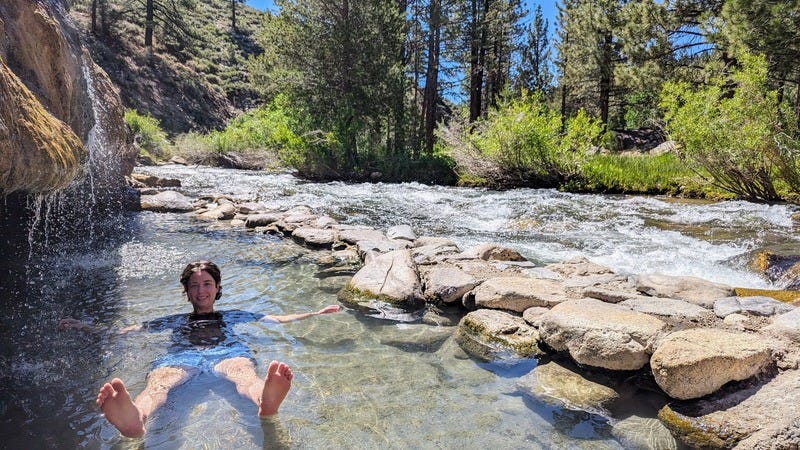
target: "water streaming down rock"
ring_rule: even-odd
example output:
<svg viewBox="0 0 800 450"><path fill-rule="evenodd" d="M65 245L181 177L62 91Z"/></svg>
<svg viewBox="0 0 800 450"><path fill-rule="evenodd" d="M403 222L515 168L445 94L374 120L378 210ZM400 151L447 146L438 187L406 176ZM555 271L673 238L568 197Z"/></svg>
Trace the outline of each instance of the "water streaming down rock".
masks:
<svg viewBox="0 0 800 450"><path fill-rule="evenodd" d="M0 224L4 237L1 243L3 253L23 257L53 243L95 238L99 219L123 208L126 192L124 178L131 171L135 155L123 119L124 110L118 96L106 74L95 64L68 17L61 1L30 2L23 0L10 0L0 3L0 65L3 69L3 85L4 110L3 157L7 163L2 166ZM33 110L38 121L26 128L17 125L27 110ZM59 145L61 136L67 136L67 144Z"/></svg>

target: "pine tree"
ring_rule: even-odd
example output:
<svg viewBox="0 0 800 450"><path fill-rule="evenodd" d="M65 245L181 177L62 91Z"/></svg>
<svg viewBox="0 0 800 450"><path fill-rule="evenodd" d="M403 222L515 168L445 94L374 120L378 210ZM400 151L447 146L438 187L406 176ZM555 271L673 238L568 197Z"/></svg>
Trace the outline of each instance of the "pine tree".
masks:
<svg viewBox="0 0 800 450"><path fill-rule="evenodd" d="M324 132L332 132L339 144L341 154L332 155L330 161L326 161L334 171L350 171L358 167L361 153L371 152L385 133L387 120L395 109L394 97L402 72L398 58L401 54L403 19L397 5L379 0L287 0L278 2L280 12L268 20L260 38L265 49L264 64L270 70L266 78L274 85L268 90L287 93L301 109L308 112L314 124Z"/></svg>
<svg viewBox="0 0 800 450"><path fill-rule="evenodd" d="M553 75L550 68L552 57L550 39L548 30L549 24L542 11L541 5L537 5L532 22L527 29L525 41L520 52L520 63L515 84L517 92L526 91L547 93L552 89Z"/></svg>

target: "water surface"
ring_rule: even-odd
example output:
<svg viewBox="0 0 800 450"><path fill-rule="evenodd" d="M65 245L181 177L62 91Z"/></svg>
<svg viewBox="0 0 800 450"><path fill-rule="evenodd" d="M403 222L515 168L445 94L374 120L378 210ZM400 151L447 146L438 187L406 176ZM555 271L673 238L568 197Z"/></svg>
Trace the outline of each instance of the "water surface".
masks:
<svg viewBox="0 0 800 450"><path fill-rule="evenodd" d="M121 438L92 404L98 387L111 377L121 377L136 394L143 388L150 362L168 349L170 333L59 332L56 327L59 318L70 316L99 323L110 330L190 309L176 278L187 261L200 258L214 259L223 270L223 296L216 307L280 314L314 310L336 301L336 292L346 279L317 279L316 254L279 238L197 220L190 215L141 212L110 219L104 226L111 236L84 249L35 256L23 273L0 286L8 308L1 321L0 437L5 448L188 448L610 448L625 448L612 432L613 420L545 405L520 395L515 380L537 365L535 360L482 364L463 357L451 340L440 337L449 330L380 320L352 310L284 325L242 324L236 328L259 362L259 375L272 358L288 362L297 378L276 422L257 419L254 406L213 375L203 374L175 391L165 407L152 418L144 441ZM496 242L513 247L540 264L584 255L621 273L653 272L697 276L742 287L775 287L747 268L751 252L767 245L798 243L790 217L797 208L737 203L672 202L661 198L564 194L549 190L488 191L406 184L303 183L290 176L194 167L170 166L136 169L151 174L181 178L186 195L222 194L261 202L278 210L303 204L346 223L370 225L383 230L394 224L410 224L419 235L449 236L463 248L481 242ZM632 414L651 417L663 400L639 391L630 396L619 418Z"/></svg>

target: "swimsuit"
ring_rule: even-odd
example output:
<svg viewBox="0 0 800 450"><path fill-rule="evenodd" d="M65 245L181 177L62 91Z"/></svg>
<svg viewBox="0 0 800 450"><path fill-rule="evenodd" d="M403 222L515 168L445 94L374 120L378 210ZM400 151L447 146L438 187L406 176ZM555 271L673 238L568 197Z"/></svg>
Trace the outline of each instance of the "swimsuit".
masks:
<svg viewBox="0 0 800 450"><path fill-rule="evenodd" d="M236 357L245 357L255 361L250 352L249 347L242 343L233 331L233 324L251 322L261 319L265 315L239 310L231 310L202 314L178 314L164 317L143 323L143 328L149 331L162 331L168 329L172 329L172 343L167 354L160 357L153 362L152 368L172 366L184 366L209 371L218 363L223 360Z"/></svg>

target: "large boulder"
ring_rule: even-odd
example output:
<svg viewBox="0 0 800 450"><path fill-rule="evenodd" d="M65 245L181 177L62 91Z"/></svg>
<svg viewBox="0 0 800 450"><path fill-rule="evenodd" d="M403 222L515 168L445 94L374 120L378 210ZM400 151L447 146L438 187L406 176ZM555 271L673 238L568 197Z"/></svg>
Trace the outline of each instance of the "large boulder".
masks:
<svg viewBox="0 0 800 450"><path fill-rule="evenodd" d="M595 275L613 274L613 271L609 268L593 262L583 257L578 257L558 263L551 264L545 267L552 271L560 274L566 277L579 277Z"/></svg>
<svg viewBox="0 0 800 450"><path fill-rule="evenodd" d="M440 301L446 304L450 304L460 302L465 294L471 290L480 283L477 279L456 267L441 264L424 271L423 279L424 291L425 297L434 303Z"/></svg>
<svg viewBox="0 0 800 450"><path fill-rule="evenodd" d="M696 328L678 331L667 336L653 354L650 362L655 381L670 397L683 400L701 397L713 393L730 381L744 380L761 372L772 360L772 352L769 342L757 335L713 329Z"/></svg>
<svg viewBox="0 0 800 450"><path fill-rule="evenodd" d="M60 189L84 172L84 162L94 165L91 182L95 195L103 195L104 191L121 189L133 167L136 151L129 143L127 128L123 120L124 110L117 92L106 74L92 61L91 56L80 40L80 34L64 14L62 2L55 0L32 2L28 0L3 0L0 6L0 115L0 191L24 190L29 193L39 193Z"/></svg>
<svg viewBox="0 0 800 450"><path fill-rule="evenodd" d="M474 306L482 308L504 309L520 313L531 307L550 307L567 300L567 295L559 282L548 279L538 279L523 277L495 277L485 281L467 295L474 297Z"/></svg>
<svg viewBox="0 0 800 450"><path fill-rule="evenodd" d="M657 297L640 296L636 296L618 303L618 305L636 311L653 315L674 324L690 324L694 323L707 322L714 318L714 314L710 310L683 300Z"/></svg>
<svg viewBox="0 0 800 450"><path fill-rule="evenodd" d="M727 297L717 300L714 304L714 312L718 317L723 318L731 314L738 314L745 313L760 316L771 316L785 313L793 310L797 307L766 296L750 296L748 297Z"/></svg>
<svg viewBox="0 0 800 450"><path fill-rule="evenodd" d="M526 323L521 317L497 310L482 309L466 314L459 323L456 335L456 340L460 347L468 354L480 360L491 361L506 358L532 357L541 353L538 343L539 336L535 329Z"/></svg>
<svg viewBox="0 0 800 450"><path fill-rule="evenodd" d="M481 244L464 250L459 256L460 257L470 259L494 260L503 261L526 261L526 259L518 252L512 249L495 244L488 243L486 244Z"/></svg>
<svg viewBox="0 0 800 450"><path fill-rule="evenodd" d="M763 381L753 382L739 389L721 391L701 400L671 403L660 410L658 416L674 435L692 448L710 448L779 449L795 449L800 445L800 438L796 424L800 423L800 404L797 400L800 396L800 371L793 370L780 373Z"/></svg>
<svg viewBox="0 0 800 450"><path fill-rule="evenodd" d="M364 266L356 273L340 293L339 298L346 303L357 304L364 300L373 299L383 301L402 308L416 308L421 306L421 284L409 249L393 251L379 255L366 261Z"/></svg>
<svg viewBox="0 0 800 450"><path fill-rule="evenodd" d="M8 68L0 56L0 105L0 192L12 192L16 191L39 192L61 189L69 185L78 174L87 155L81 140L69 126L48 112L16 75Z"/></svg>
<svg viewBox="0 0 800 450"><path fill-rule="evenodd" d="M681 299L709 309L713 308L714 302L718 299L735 295L734 289L727 285L689 276L672 276L656 274L642 274L637 277L636 289L647 295L655 297L665 297Z"/></svg>
<svg viewBox="0 0 800 450"><path fill-rule="evenodd" d="M796 342L800 342L800 308L796 308L789 312L773 317L771 323L763 329L765 332Z"/></svg>
<svg viewBox="0 0 800 450"><path fill-rule="evenodd" d="M755 256L751 265L755 270L760 271L773 283L785 286L785 289L794 290L800 289L800 254L795 244L783 244L759 251Z"/></svg>
<svg viewBox="0 0 800 450"><path fill-rule="evenodd" d="M331 229L324 229L301 226L293 231L291 235L294 241L301 245L313 248L320 248L331 249L338 236L336 231Z"/></svg>
<svg viewBox="0 0 800 450"><path fill-rule="evenodd" d="M200 218L208 220L229 220L233 219L236 213L236 209L234 204L230 203L221 203L206 211L199 214Z"/></svg>
<svg viewBox="0 0 800 450"><path fill-rule="evenodd" d="M192 203L191 199L176 191L165 191L154 195L142 195L141 200L141 209L157 212L186 212L193 211L194 207Z"/></svg>
<svg viewBox="0 0 800 450"><path fill-rule="evenodd" d="M555 350L568 352L575 361L581 364L615 370L638 370L648 363L650 355L653 351L657 340L669 327L666 323L654 317L595 299L584 298L560 303L539 318L539 332L542 340Z"/></svg>

